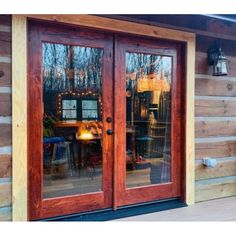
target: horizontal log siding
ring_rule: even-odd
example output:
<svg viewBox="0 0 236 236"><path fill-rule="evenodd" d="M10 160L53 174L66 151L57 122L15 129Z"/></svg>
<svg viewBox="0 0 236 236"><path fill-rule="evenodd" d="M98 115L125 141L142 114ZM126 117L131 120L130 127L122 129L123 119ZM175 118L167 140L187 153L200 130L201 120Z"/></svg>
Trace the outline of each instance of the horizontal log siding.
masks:
<svg viewBox="0 0 236 236"><path fill-rule="evenodd" d="M6 154L1 155L0 153L0 178L12 177L11 176L12 172L11 163L11 155L7 154Z"/></svg>
<svg viewBox="0 0 236 236"><path fill-rule="evenodd" d="M11 221L12 219L12 208L10 207L3 207L1 208L0 209L0 221Z"/></svg>
<svg viewBox="0 0 236 236"><path fill-rule="evenodd" d="M11 94L9 93L1 93L0 100L0 116L11 116L12 114L11 96Z"/></svg>
<svg viewBox="0 0 236 236"><path fill-rule="evenodd" d="M7 180L7 182L6 182L1 183L0 181L0 207L4 207L11 206L11 182L10 184Z"/></svg>
<svg viewBox="0 0 236 236"><path fill-rule="evenodd" d="M0 76L1 74L0 81L0 221L7 221L11 220L12 216L11 202L12 196L11 176L12 172L12 164L11 151L12 135L11 114L12 116L11 109L12 105L11 104L11 17L4 15L0 15Z"/></svg>
<svg viewBox="0 0 236 236"><path fill-rule="evenodd" d="M236 96L236 79L235 81L229 80L222 80L215 78L216 79L202 78L200 79L196 79L195 84L196 88L195 93L196 95L211 96Z"/></svg>
<svg viewBox="0 0 236 236"><path fill-rule="evenodd" d="M224 178L219 178L202 180L196 181L196 190L195 194L196 202L204 201L214 199L225 197L228 197L236 195L236 178L234 177L222 177Z"/></svg>
<svg viewBox="0 0 236 236"><path fill-rule="evenodd" d="M11 85L11 65L8 61L6 64L7 58L9 59L7 60L10 60L9 57L4 57L0 57L0 72L3 73L2 77L0 79L0 86L3 87L10 87Z"/></svg>
<svg viewBox="0 0 236 236"><path fill-rule="evenodd" d="M218 160L218 163L216 167L215 168L211 168L203 166L202 163L196 163L196 170L195 172L196 180L200 180L207 179L223 177L228 176L236 176L236 160L234 159L231 160L231 158L227 158L224 160Z"/></svg>
<svg viewBox="0 0 236 236"><path fill-rule="evenodd" d="M196 138L210 137L221 136L235 136L236 132L236 121L228 119L221 121L223 120L207 120L201 119L203 120L197 121L195 123L195 134Z"/></svg>
<svg viewBox="0 0 236 236"><path fill-rule="evenodd" d="M229 60L229 71L228 76L216 77L211 75L211 71L207 64L207 54L203 52L196 52L196 62L195 71L196 75L195 84L195 137L195 156L196 160L195 164L196 187L195 198L196 202L236 195L236 66L236 56L227 57ZM214 168L206 167L202 165L202 158L209 157L216 158L218 165Z"/></svg>
<svg viewBox="0 0 236 236"><path fill-rule="evenodd" d="M196 96L195 103L195 115L198 117L231 117L231 116L235 117L236 115L236 98L235 100L227 99L223 97L213 97Z"/></svg>

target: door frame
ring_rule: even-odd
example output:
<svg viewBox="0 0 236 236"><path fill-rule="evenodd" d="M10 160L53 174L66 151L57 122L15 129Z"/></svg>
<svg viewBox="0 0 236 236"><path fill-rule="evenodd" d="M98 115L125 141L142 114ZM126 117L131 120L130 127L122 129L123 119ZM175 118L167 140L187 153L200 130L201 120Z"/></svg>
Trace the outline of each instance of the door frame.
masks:
<svg viewBox="0 0 236 236"><path fill-rule="evenodd" d="M185 64L184 69L185 73L185 92L184 96L185 102L185 147L184 153L185 159L185 166L183 167L185 174L184 182L185 184L184 198L183 200L187 205L194 204L195 186L195 163L194 124L194 100L195 86L194 82L195 78L195 34L171 29L120 20L116 20L98 16L84 15L13 15L12 18L12 151L13 166L12 177L12 217L13 221L28 221L28 155L27 114L28 110L27 103L27 25L28 19L38 19L36 20L55 22L86 27L108 31L144 36L161 39L168 39L185 43Z"/></svg>

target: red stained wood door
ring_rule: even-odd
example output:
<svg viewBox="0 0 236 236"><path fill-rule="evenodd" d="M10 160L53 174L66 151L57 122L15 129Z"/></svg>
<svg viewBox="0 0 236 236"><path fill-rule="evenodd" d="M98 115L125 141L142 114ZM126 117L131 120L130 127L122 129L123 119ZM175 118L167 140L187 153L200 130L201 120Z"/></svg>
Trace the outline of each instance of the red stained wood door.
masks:
<svg viewBox="0 0 236 236"><path fill-rule="evenodd" d="M28 63L28 109L29 151L28 155L29 165L29 216L31 220L95 210L112 207L112 177L113 155L113 136L107 134L107 130L113 130L113 123L105 120L113 115L113 44L113 39L111 35L100 33L95 33L87 30L71 29L61 26L51 26L31 22L29 26L29 35L28 48L29 52Z"/></svg>
<svg viewBox="0 0 236 236"><path fill-rule="evenodd" d="M115 135L114 140L115 152L114 208L121 206L177 197L183 197L182 193L184 176L181 164L183 160L184 134L184 82L181 70L181 45L171 42L131 37L117 36L115 42L115 64L120 66L115 66L115 115Z"/></svg>
<svg viewBox="0 0 236 236"><path fill-rule="evenodd" d="M119 35L63 26L51 26L43 23L29 22L28 51L28 128L29 200L29 219L33 220L109 208L117 209L121 206L147 202L176 197L183 197L181 181L184 177L181 173L184 143L184 87L181 68L181 45L172 42Z"/></svg>

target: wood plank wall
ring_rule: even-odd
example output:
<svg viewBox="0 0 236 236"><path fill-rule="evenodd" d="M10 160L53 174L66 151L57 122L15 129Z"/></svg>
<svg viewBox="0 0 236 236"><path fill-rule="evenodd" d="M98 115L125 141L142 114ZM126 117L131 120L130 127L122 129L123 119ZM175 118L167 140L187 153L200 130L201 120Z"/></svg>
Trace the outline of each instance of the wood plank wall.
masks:
<svg viewBox="0 0 236 236"><path fill-rule="evenodd" d="M0 15L0 221L4 221L11 220L11 158L11 109L11 16Z"/></svg>
<svg viewBox="0 0 236 236"><path fill-rule="evenodd" d="M229 72L227 76L217 77L211 75L211 71L208 67L206 61L207 53L199 50L196 54L196 66L195 71L196 75L195 84L195 137L196 151L195 149L196 165L196 191L195 196L197 202L207 200L235 195L236 195L236 55L228 55L229 63ZM202 158L211 157L216 159L218 163L215 168L207 168L202 165ZM197 40L197 44L203 43L207 44L208 40L201 39ZM197 45L197 49L207 48L211 44L203 46L201 45ZM236 47L236 42L231 42L231 46L233 43ZM224 49L229 51L229 47Z"/></svg>

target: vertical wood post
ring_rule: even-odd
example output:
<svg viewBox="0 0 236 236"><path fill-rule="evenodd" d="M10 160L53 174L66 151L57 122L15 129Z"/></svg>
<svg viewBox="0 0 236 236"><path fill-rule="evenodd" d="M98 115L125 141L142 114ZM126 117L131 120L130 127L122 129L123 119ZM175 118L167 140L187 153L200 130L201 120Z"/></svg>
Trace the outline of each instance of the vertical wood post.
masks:
<svg viewBox="0 0 236 236"><path fill-rule="evenodd" d="M195 37L192 37L192 39L187 41L187 58L186 89L186 152L185 150L186 156L186 193L186 204L190 205L195 203L195 127L194 123L195 115L194 111L195 109Z"/></svg>
<svg viewBox="0 0 236 236"><path fill-rule="evenodd" d="M13 15L12 18L12 148L13 146L12 155L12 216L13 221L27 221L27 21L25 16Z"/></svg>

